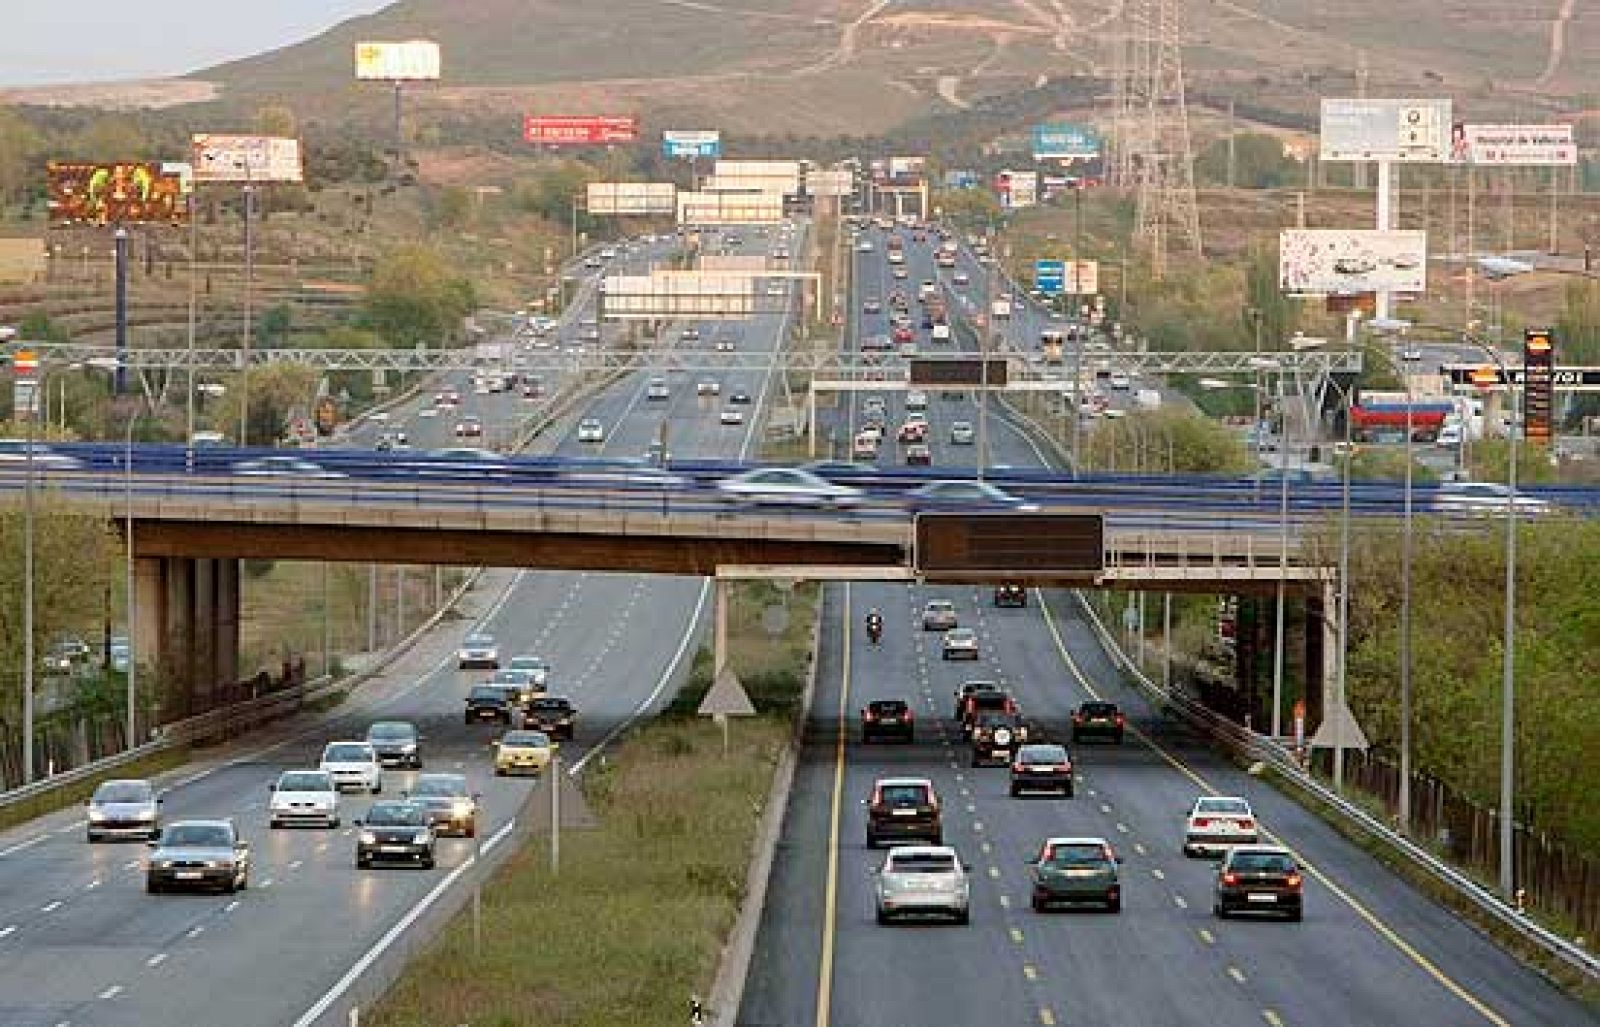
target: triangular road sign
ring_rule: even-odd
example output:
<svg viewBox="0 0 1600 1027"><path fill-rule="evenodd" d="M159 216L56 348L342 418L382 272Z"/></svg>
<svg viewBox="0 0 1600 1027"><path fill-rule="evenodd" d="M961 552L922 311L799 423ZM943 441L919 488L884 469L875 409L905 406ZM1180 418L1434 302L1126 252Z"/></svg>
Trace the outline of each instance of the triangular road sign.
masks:
<svg viewBox="0 0 1600 1027"><path fill-rule="evenodd" d="M732 716L741 717L754 716L756 711L737 676L730 668L725 667L717 675L712 686L707 692L697 710L699 716Z"/></svg>
<svg viewBox="0 0 1600 1027"><path fill-rule="evenodd" d="M1323 721L1309 743L1312 748L1338 748L1359 750L1365 752L1369 746L1366 736L1346 704L1338 703L1329 705L1325 712Z"/></svg>

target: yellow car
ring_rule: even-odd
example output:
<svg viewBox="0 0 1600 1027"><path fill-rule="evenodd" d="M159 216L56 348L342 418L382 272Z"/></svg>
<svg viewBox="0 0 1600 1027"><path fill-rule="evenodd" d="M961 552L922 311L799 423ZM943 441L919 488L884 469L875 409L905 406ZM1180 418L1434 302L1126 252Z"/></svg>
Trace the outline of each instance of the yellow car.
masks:
<svg viewBox="0 0 1600 1027"><path fill-rule="evenodd" d="M504 776L522 771L530 771L541 775L549 764L558 746L545 732L529 730L511 730L495 743L495 775Z"/></svg>

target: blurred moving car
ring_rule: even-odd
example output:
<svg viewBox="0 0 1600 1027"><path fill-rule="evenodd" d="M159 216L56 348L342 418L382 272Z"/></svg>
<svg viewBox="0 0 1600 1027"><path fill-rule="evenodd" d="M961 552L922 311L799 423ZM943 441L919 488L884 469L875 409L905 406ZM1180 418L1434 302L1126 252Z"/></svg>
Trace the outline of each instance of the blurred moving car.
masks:
<svg viewBox="0 0 1600 1027"><path fill-rule="evenodd" d="M87 802L87 842L94 843L103 839L131 837L152 840L158 837L161 829L159 811L162 800L147 779L113 779L101 782Z"/></svg>
<svg viewBox="0 0 1600 1027"><path fill-rule="evenodd" d="M310 460L291 456L268 456L233 463L230 468L233 474L241 476L264 477L282 477L316 479L335 479L348 477L344 472L328 469Z"/></svg>
<svg viewBox="0 0 1600 1027"><path fill-rule="evenodd" d="M775 467L755 469L720 481L717 485L718 491L725 500L742 504L817 507L836 509L850 508L860 503L863 497L860 490L850 486L832 483L812 473L796 468Z"/></svg>
<svg viewBox="0 0 1600 1027"><path fill-rule="evenodd" d="M331 773L321 770L289 770L283 772L270 788L271 792L268 809L269 828L277 829L290 824L314 823L332 829L340 826L339 793Z"/></svg>
<svg viewBox="0 0 1600 1027"><path fill-rule="evenodd" d="M969 480L941 480L926 484L905 494L904 505L912 511L949 509L997 508L1029 513L1038 509L1036 504L1013 495L988 482Z"/></svg>
<svg viewBox="0 0 1600 1027"><path fill-rule="evenodd" d="M232 819L196 819L172 822L163 829L158 840L149 843L152 849L146 865L146 891L153 894L173 889L214 887L226 893L248 888L251 861L249 845L240 836Z"/></svg>
<svg viewBox="0 0 1600 1027"><path fill-rule="evenodd" d="M392 800L374 803L363 818L354 821L358 829L355 859L357 868L366 869L380 863L416 864L425 870L435 867L435 835L430 826L428 811L417 802Z"/></svg>
<svg viewBox="0 0 1600 1027"><path fill-rule="evenodd" d="M1029 862L1031 882L1031 907L1036 912L1042 913L1061 903L1096 903L1110 913L1119 913L1122 900L1119 865L1123 861L1104 838L1097 837L1052 837L1045 841L1036 857Z"/></svg>
<svg viewBox="0 0 1600 1027"><path fill-rule="evenodd" d="M890 850L876 873L876 921L883 926L903 916L937 916L950 918L962 926L970 922L970 887L965 866L951 846L936 845L932 846L896 846Z"/></svg>
<svg viewBox="0 0 1600 1027"><path fill-rule="evenodd" d="M1547 500L1519 492L1513 499L1509 487L1503 484L1490 482L1450 482L1439 486L1432 505L1437 512L1449 514L1466 514L1482 516L1503 516L1513 507L1517 516L1536 516L1551 513L1552 507Z"/></svg>

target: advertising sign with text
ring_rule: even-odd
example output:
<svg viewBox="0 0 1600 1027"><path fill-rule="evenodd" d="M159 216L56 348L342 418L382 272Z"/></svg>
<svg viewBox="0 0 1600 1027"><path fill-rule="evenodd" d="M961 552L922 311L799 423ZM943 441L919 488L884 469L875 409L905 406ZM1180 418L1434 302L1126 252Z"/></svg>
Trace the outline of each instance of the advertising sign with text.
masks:
<svg viewBox="0 0 1600 1027"><path fill-rule="evenodd" d="M1501 166L1569 166L1577 164L1577 146L1572 125L1486 125L1458 124L1452 127L1451 146L1451 161L1478 165Z"/></svg>
<svg viewBox="0 0 1600 1027"><path fill-rule="evenodd" d="M267 136L197 133L191 138L192 172L194 181L205 183L287 183L304 181L299 140L292 138Z"/></svg>
<svg viewBox="0 0 1600 1027"><path fill-rule="evenodd" d="M676 210L676 186L671 183L632 183L592 182L587 185L586 211L592 215L636 216L649 215L673 215Z"/></svg>
<svg viewBox="0 0 1600 1027"><path fill-rule="evenodd" d="M163 175L159 163L128 162L106 163L70 161L52 161L47 164L48 211L51 220L58 223L79 223L100 225L168 222L175 223L186 220L188 205L184 198L180 178L175 175Z"/></svg>
<svg viewBox="0 0 1600 1027"><path fill-rule="evenodd" d="M1093 127L1068 123L1047 123L1034 126L1032 133L1034 160L1091 160L1099 156L1101 151L1101 138Z"/></svg>
<svg viewBox="0 0 1600 1027"><path fill-rule="evenodd" d="M1325 99L1321 101L1320 134L1320 159L1324 161L1387 161L1440 163L1446 161L1450 153L1451 101L1427 99Z"/></svg>
<svg viewBox="0 0 1600 1027"><path fill-rule="evenodd" d="M573 116L527 115L524 119L524 140L529 143L543 145L599 145L635 142L638 136L638 118L631 116Z"/></svg>
<svg viewBox="0 0 1600 1027"><path fill-rule="evenodd" d="M358 80L380 80L399 81L438 80L441 74L440 48L437 42L422 40L402 42L358 42L355 46L356 76Z"/></svg>
<svg viewBox="0 0 1600 1027"><path fill-rule="evenodd" d="M721 155L721 145L720 132L713 130L671 130L663 132L663 155L668 158L691 158L704 157L715 158Z"/></svg>

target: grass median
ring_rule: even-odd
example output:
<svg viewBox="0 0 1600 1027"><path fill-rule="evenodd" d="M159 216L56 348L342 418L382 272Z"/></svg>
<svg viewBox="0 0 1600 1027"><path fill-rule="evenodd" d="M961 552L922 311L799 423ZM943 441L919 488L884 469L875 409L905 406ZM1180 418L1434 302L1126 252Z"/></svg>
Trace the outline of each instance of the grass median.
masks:
<svg viewBox="0 0 1600 1027"><path fill-rule="evenodd" d="M456 917L362 1022L393 1027L446 1024L503 1025L535 1023L563 1027L686 1023L690 996L709 994L720 952L738 913L756 832L779 757L790 742L808 670L818 591L813 585L787 591L764 581L736 585L729 626L730 662L745 684L760 715L731 723L729 753L724 757L721 729L693 714L710 681L710 653L700 652L685 688L661 716L630 733L617 748L583 775L580 786L599 824L595 829L563 831L560 875L551 875L543 843L527 844L498 869L483 893L483 954L475 957L471 919Z"/></svg>

